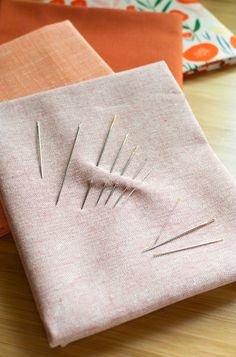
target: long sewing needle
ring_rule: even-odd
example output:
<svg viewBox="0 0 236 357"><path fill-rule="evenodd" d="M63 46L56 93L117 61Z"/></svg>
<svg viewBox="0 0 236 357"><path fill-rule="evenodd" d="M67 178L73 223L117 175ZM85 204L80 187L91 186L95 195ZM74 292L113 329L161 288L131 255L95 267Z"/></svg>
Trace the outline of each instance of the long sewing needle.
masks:
<svg viewBox="0 0 236 357"><path fill-rule="evenodd" d="M106 136L101 149L98 159L96 163L96 166L99 166L101 160L107 144L111 131L114 125L116 119L116 115L115 114L112 120ZM91 181L90 181L82 204L81 208L82 210L87 199L92 186L91 185ZM103 191L105 188L104 186L104 188Z"/></svg>
<svg viewBox="0 0 236 357"><path fill-rule="evenodd" d="M43 177L43 165L42 152L41 135L41 130L40 123L38 120L36 123L37 132L38 148L39 157L39 161L40 175L42 179Z"/></svg>
<svg viewBox="0 0 236 357"><path fill-rule="evenodd" d="M117 161L124 146L127 140L128 136L128 134L126 134L122 142L116 155L111 167L110 172L111 174L113 171Z"/></svg>
<svg viewBox="0 0 236 357"><path fill-rule="evenodd" d="M161 228L159 233L156 239L155 240L154 245L156 245L157 241L158 241L162 234L165 230L165 229L169 223L172 216L178 205L180 201L180 199L177 199L177 200L174 205L170 212L169 213L162 227Z"/></svg>
<svg viewBox="0 0 236 357"><path fill-rule="evenodd" d="M96 207L99 202L106 187L106 183L104 183L101 190L100 191L99 195L95 204Z"/></svg>
<svg viewBox="0 0 236 357"><path fill-rule="evenodd" d="M132 160L138 148L138 146L135 146L132 151L127 161L122 170L120 175L122 176L124 175Z"/></svg>
<svg viewBox="0 0 236 357"><path fill-rule="evenodd" d="M112 120L108 131L106 136L101 150L97 161L96 164L96 166L99 166L101 160L106 146L108 141L109 136L114 125L116 119L116 115L115 114Z"/></svg>
<svg viewBox="0 0 236 357"><path fill-rule="evenodd" d="M128 137L128 134L126 134L122 142L116 155L111 167L109 171L109 173L112 173L114 169L116 163L119 157L124 145L125 145L125 143ZM95 205L96 207L99 202L106 187L106 184L104 183L102 188L97 199L97 200Z"/></svg>
<svg viewBox="0 0 236 357"><path fill-rule="evenodd" d="M190 246L178 249L165 252L157 254L153 256L154 258L171 254L178 252L184 251L197 248L200 247L201 247L216 243L221 242L224 240L222 239L217 239L219 240L210 241L202 243L195 245Z"/></svg>
<svg viewBox="0 0 236 357"><path fill-rule="evenodd" d="M139 174L143 169L145 166L147 162L147 160L146 158L138 168L132 178L134 180L136 179ZM125 187L125 188L121 193L120 195L115 202L112 208L115 208L121 200L127 191L128 189L128 187Z"/></svg>
<svg viewBox="0 0 236 357"><path fill-rule="evenodd" d="M74 140L71 151L69 157L66 167L64 175L60 188L57 198L56 202L56 206L58 204L62 191L67 174L68 170L72 157L73 153L77 140L80 130L81 126L81 124L80 123L78 126L78 127Z"/></svg>
<svg viewBox="0 0 236 357"><path fill-rule="evenodd" d="M131 153L122 170L120 176L123 176L124 175L132 160L138 148L138 146L135 146L131 152ZM105 205L106 205L114 193L117 187L117 184L115 184L111 190L104 204Z"/></svg>
<svg viewBox="0 0 236 357"><path fill-rule="evenodd" d="M215 222L215 220L214 218L210 220L201 224L186 231L164 242L154 246L150 248L143 251L143 253L146 252L150 251L167 244L173 241L183 237L192 233L198 230Z"/></svg>
<svg viewBox="0 0 236 357"><path fill-rule="evenodd" d="M86 201L92 185L92 181L90 180L88 184L88 187L84 197L84 199L81 206L81 210L82 210L84 206Z"/></svg>

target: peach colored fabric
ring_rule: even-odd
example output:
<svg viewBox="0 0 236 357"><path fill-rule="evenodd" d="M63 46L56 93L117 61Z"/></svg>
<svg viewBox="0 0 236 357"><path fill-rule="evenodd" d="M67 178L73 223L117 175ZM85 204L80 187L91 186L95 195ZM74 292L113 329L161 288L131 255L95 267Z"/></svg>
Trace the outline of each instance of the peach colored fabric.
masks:
<svg viewBox="0 0 236 357"><path fill-rule="evenodd" d="M57 24L47 26L0 46L0 101L16 98L57 87L112 73L110 68L91 47L77 31L69 21L65 21ZM0 236L9 233L9 228L2 209L0 206Z"/></svg>
<svg viewBox="0 0 236 357"><path fill-rule="evenodd" d="M182 85L182 17L177 15L169 14L151 13L126 11L122 10L77 8L67 6L13 1L1 0L0 21L0 43L8 41L18 36L48 24L64 20L69 19L91 45L111 67L116 72L121 71L162 60L166 61L177 81Z"/></svg>
<svg viewBox="0 0 236 357"><path fill-rule="evenodd" d="M0 188L17 246L35 297L51 346L65 345L72 341L98 332L180 300L236 280L236 266L235 262L236 242L235 236L236 188L234 181L212 151L189 107L183 94L164 63L158 63L133 70L57 89L1 104L0 111L1 138L0 143ZM153 259L153 252L142 254L143 249L151 247L171 210L179 197L181 200L159 242L165 241L169 238L210 219L216 218L215 223L161 248L157 253L224 237L224 242ZM59 204L55 205L56 199L79 122L83 124ZM40 179L36 145L36 120L41 123L45 179ZM117 191L108 205L104 207L104 201L108 194L107 188L99 206L94 206L104 179L108 187L117 182ZM111 208L116 197L126 185L138 189L127 202L115 208ZM95 165L112 117L116 112L118 119L113 128L100 165ZM108 173L120 144L128 131L130 135L112 175ZM119 174L132 148L137 143L140 148L123 178ZM148 160L146 167L136 180L129 179L146 156ZM93 180L92 188L83 211L81 206L89 180ZM141 184L141 179L151 168L155 168L145 183Z"/></svg>

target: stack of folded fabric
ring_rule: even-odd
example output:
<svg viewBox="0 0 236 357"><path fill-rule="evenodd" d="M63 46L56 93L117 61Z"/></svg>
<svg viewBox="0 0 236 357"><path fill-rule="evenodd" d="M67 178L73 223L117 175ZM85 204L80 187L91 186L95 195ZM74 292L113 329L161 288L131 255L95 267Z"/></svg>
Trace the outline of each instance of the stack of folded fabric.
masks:
<svg viewBox="0 0 236 357"><path fill-rule="evenodd" d="M99 9L72 8L65 6L58 6L47 4L1 0L0 23L0 44L45 25L60 21L69 20L115 72L129 69L162 60L166 61L177 81L182 85L182 45L181 18L177 15L137 13L132 13L123 11Z"/></svg>
<svg viewBox="0 0 236 357"><path fill-rule="evenodd" d="M181 29L179 16L171 14L138 13L97 9L75 9L53 5L20 3L3 0L1 4L0 51L0 125L1 129L0 152L0 191L2 203L51 346L64 346L70 342L98 332L196 294L236 280L236 271L233 252L236 243L233 237L236 225L233 219L236 208L236 185L210 148L181 90ZM2 234L7 232L8 228L2 214L0 224ZM67 21L53 23L68 18L74 25ZM136 40L137 30L141 36ZM175 56L171 55L174 46Z"/></svg>
<svg viewBox="0 0 236 357"><path fill-rule="evenodd" d="M1 0L0 15L0 43L4 43L24 34L49 24L68 19L72 21L75 27L85 36L96 51L101 54L106 61L116 71L129 69L161 60L165 60L179 84L182 85L181 32L181 20L176 16L171 16L163 14L132 14L121 11L94 9L72 9L68 7L58 7L51 5L5 0ZM0 49L0 86L1 90L0 100L11 99L67 84L75 83L83 80L111 73L107 66L101 58L98 64L100 71L89 67L90 60L86 63L87 55L91 56L93 61L97 62L99 55L87 45L88 51L86 51L86 44L81 35L68 23L47 28L51 37L45 38L44 30L36 32L8 43ZM0 207L0 236L9 232L8 224ZM120 23L123 28L123 36L120 38ZM134 39L134 33L139 35L138 40ZM159 36L159 42L156 41L156 36ZM83 42L83 53L80 51ZM171 55L174 49L175 56Z"/></svg>
<svg viewBox="0 0 236 357"><path fill-rule="evenodd" d="M73 6L94 7L100 7L115 8L131 10L177 14L182 18L183 24L183 72L185 76L189 76L201 72L209 71L231 65L236 63L236 36L227 28L201 4L199 0L109 0L46 0L49 2L57 4L69 4Z"/></svg>

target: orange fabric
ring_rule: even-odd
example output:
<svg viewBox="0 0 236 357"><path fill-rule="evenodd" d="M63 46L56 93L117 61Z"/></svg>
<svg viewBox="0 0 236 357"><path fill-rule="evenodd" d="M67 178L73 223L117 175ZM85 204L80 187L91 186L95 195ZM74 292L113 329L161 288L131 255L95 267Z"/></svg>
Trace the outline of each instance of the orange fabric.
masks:
<svg viewBox="0 0 236 357"><path fill-rule="evenodd" d="M28 95L53 88L113 73L109 67L99 56L94 50L76 30L72 24L67 20L62 22L47 26L9 42L0 47L0 101L6 100ZM1 206L0 207L0 237L9 232L9 228Z"/></svg>
<svg viewBox="0 0 236 357"><path fill-rule="evenodd" d="M47 24L64 20L68 18L85 38L115 72L121 71L162 60L166 62L179 84L182 84L182 20L181 16L174 14L153 13L106 9L88 8L81 8L59 5L20 2L5 0L1 0L0 27L0 43L6 42L18 36Z"/></svg>

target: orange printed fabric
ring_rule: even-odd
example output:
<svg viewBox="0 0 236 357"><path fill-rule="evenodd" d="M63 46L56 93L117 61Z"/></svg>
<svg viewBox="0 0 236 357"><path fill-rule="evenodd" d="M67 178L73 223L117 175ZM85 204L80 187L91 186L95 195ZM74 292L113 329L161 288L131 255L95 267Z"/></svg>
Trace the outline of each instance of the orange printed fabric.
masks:
<svg viewBox="0 0 236 357"><path fill-rule="evenodd" d="M131 10L158 12L170 13L179 15L182 19L183 53L183 72L185 76L191 75L199 72L208 71L221 67L231 65L236 63L236 36L228 29L216 18L197 0L86 0L45 0L57 4L66 2L68 4L85 7L110 7Z"/></svg>
<svg viewBox="0 0 236 357"><path fill-rule="evenodd" d="M28 95L58 87L113 73L110 67L106 64L77 31L69 21L59 23L47 26L0 46L0 101L3 101ZM0 237L10 232L7 221L4 215L3 209L0 205Z"/></svg>
<svg viewBox="0 0 236 357"><path fill-rule="evenodd" d="M0 0L1 5L0 20L0 43L3 43L45 25L56 22L69 19L77 29L96 51L115 72L122 71L163 60L165 61L178 83L182 85L182 22L180 16L173 14L166 14L105 9L90 8L75 6L59 6L42 3Z"/></svg>

